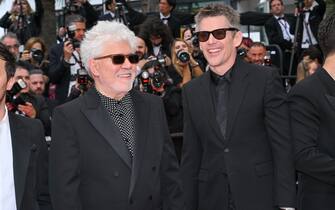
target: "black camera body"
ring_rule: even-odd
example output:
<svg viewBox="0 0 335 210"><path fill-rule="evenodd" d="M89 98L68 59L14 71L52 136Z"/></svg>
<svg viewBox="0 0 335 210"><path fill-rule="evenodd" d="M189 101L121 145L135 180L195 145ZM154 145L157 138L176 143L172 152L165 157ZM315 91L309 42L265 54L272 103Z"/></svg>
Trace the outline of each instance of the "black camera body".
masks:
<svg viewBox="0 0 335 210"><path fill-rule="evenodd" d="M75 38L75 34L76 30L77 29L75 25L71 25L67 27L67 37L69 41L70 41L73 46L74 49L79 48L80 48L81 41L80 41Z"/></svg>
<svg viewBox="0 0 335 210"><path fill-rule="evenodd" d="M40 64L41 64L44 59L44 54L42 50L34 48L31 48L30 51L31 58L32 58Z"/></svg>
<svg viewBox="0 0 335 210"><path fill-rule="evenodd" d="M190 61L190 54L187 52L183 50L179 50L176 54L177 57L181 62L186 63Z"/></svg>
<svg viewBox="0 0 335 210"><path fill-rule="evenodd" d="M157 90L161 88L168 82L167 78L168 78L167 74L164 68L165 63L165 59L163 58L164 62L160 59L155 57L155 59L148 62L143 66L142 71L139 75L139 81L142 86L142 91L148 93L158 95L161 93L156 91Z"/></svg>
<svg viewBox="0 0 335 210"><path fill-rule="evenodd" d="M79 89L85 91L87 91L88 87L89 77L87 70L83 68L81 68L77 70L77 82L79 85Z"/></svg>
<svg viewBox="0 0 335 210"><path fill-rule="evenodd" d="M20 95L17 94L19 94L21 90L27 87L27 84L22 80L24 79L20 79L16 82L15 82L11 89L6 92L6 103L9 111L17 111L17 110L18 105L24 105L26 102L25 98Z"/></svg>

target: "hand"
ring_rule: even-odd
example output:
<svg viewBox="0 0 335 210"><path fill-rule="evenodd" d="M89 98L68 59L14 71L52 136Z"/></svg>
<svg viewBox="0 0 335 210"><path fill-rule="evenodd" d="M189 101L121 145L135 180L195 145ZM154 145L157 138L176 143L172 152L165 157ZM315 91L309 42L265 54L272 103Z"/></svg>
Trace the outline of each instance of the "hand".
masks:
<svg viewBox="0 0 335 210"><path fill-rule="evenodd" d="M63 50L64 54L64 60L68 62L69 62L70 58L72 57L72 53L74 52L73 46L70 41L66 41L64 44Z"/></svg>
<svg viewBox="0 0 335 210"><path fill-rule="evenodd" d="M22 112L27 116L30 118L36 118L36 114L37 114L35 109L31 103L27 102L26 101L26 105L20 105L18 106L18 110Z"/></svg>
<svg viewBox="0 0 335 210"><path fill-rule="evenodd" d="M30 52L28 50L24 50L21 56L21 59L19 60L27 61L31 59Z"/></svg>

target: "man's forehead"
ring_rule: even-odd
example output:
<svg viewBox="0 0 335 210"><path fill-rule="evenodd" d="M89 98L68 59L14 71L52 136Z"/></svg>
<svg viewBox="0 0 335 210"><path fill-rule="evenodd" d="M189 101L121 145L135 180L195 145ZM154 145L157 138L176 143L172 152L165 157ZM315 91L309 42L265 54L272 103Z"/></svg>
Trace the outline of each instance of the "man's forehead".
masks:
<svg viewBox="0 0 335 210"><path fill-rule="evenodd" d="M30 77L32 80L43 80L43 75L41 74L31 74Z"/></svg>

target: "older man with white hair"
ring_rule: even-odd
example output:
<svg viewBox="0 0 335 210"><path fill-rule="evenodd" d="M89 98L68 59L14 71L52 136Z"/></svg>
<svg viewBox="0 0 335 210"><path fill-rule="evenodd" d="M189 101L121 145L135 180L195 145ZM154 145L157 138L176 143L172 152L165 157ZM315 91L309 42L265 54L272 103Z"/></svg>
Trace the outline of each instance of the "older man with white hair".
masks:
<svg viewBox="0 0 335 210"><path fill-rule="evenodd" d="M163 108L161 100L157 97L141 93L132 89L132 85L136 75L136 65L139 57L135 54L136 46L136 37L125 25L115 22L100 22L89 31L88 31L81 46L81 53L83 62L96 85L82 96L75 100L56 108L53 120L52 141L50 153L50 177L51 195L55 210L105 210L144 209L148 210L163 209L183 209L180 186L178 165L172 142L169 135Z"/></svg>

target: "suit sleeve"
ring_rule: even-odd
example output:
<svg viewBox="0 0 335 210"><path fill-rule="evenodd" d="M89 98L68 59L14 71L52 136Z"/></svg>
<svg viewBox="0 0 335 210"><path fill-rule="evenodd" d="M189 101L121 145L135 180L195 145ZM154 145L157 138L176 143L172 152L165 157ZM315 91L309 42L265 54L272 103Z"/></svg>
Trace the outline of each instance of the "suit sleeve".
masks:
<svg viewBox="0 0 335 210"><path fill-rule="evenodd" d="M318 147L318 140L320 127L321 125L318 106L315 102L315 97L307 93L309 89L298 86L293 88L289 96L289 104L293 137L295 145L295 153L296 169L323 182L333 185L335 185L335 159L327 154L322 152Z"/></svg>
<svg viewBox="0 0 335 210"><path fill-rule="evenodd" d="M190 111L187 90L187 85L183 87L182 94L184 118L184 129L183 133L184 135L183 140L182 155L181 168L183 187L184 193L184 197L186 204L186 209L193 210L198 209L198 175L202 157L202 146L198 137L197 134Z"/></svg>
<svg viewBox="0 0 335 210"><path fill-rule="evenodd" d="M44 135L43 127L41 123L41 122L33 120L37 123L36 124L34 131L31 131L34 136L34 139L38 146L39 150L38 158L37 187L37 201L39 205L40 210L51 210L51 203L48 184L48 157L47 144L45 140Z"/></svg>
<svg viewBox="0 0 335 210"><path fill-rule="evenodd" d="M265 113L265 123L269 141L271 147L274 165L274 185L275 205L282 207L282 206L291 207L295 207L295 174L293 150L293 143L290 133L289 117L286 93L285 92L279 76L276 70L269 70L266 84L264 101Z"/></svg>
<svg viewBox="0 0 335 210"><path fill-rule="evenodd" d="M63 45L57 45L50 49L49 56L49 62L50 60L49 68L48 77L49 75L50 82L57 84L65 77L65 74L70 73L70 64L66 63L63 58L63 54L62 49L63 51Z"/></svg>
<svg viewBox="0 0 335 210"><path fill-rule="evenodd" d="M52 139L50 151L50 164L49 168L50 188L51 199L55 210L82 210L80 203L79 196L80 173L79 166L79 145L75 138L75 134L72 128L71 121L67 118L65 113L60 109L56 109L54 115L52 125Z"/></svg>
<svg viewBox="0 0 335 210"><path fill-rule="evenodd" d="M164 141L160 171L161 175L161 193L163 200L163 210L182 210L184 205L182 194L182 189L180 176L180 172L178 162L174 148L168 129L166 117L164 110L164 107L162 101L160 101L160 112L161 116L162 130L164 133Z"/></svg>
<svg viewBox="0 0 335 210"><path fill-rule="evenodd" d="M292 48L293 44L290 42L284 39L282 33L281 35L281 31L278 31L276 28L275 21L272 21L270 18L265 24L265 28L266 34L268 38L270 44L276 44L280 46L282 48L290 50Z"/></svg>

